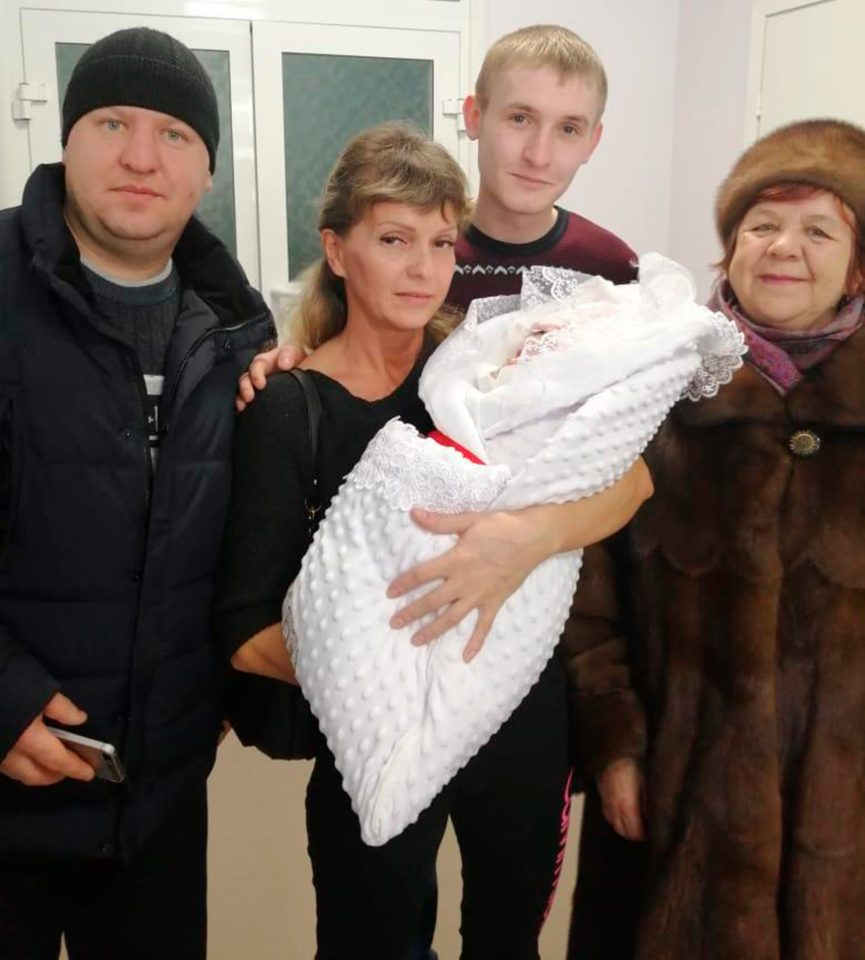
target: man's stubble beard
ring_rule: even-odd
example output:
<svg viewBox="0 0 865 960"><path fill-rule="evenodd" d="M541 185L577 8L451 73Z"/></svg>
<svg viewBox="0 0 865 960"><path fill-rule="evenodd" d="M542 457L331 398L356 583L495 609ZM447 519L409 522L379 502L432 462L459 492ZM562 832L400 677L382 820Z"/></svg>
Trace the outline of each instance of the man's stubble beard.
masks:
<svg viewBox="0 0 865 960"><path fill-rule="evenodd" d="M169 256L176 242L176 237L170 242L161 239L166 232L162 229L142 231L124 228L122 224L114 224L97 214L84 214L74 195L67 187L66 208L66 220L79 246L83 243L85 248L92 247L95 251L106 253L119 259L137 260L143 258L156 257L166 250Z"/></svg>

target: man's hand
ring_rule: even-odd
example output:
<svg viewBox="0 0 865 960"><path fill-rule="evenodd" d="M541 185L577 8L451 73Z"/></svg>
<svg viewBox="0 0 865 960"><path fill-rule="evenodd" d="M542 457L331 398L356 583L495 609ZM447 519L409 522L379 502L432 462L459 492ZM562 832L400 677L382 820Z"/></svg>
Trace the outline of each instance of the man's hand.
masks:
<svg viewBox="0 0 865 960"><path fill-rule="evenodd" d="M238 392L235 398L235 406L238 412L242 412L248 405L254 401L256 390L263 390L266 385L266 377L280 371L288 371L298 365L305 357L304 351L293 345L285 344L263 353L258 354L253 358L247 371L242 374L238 382Z"/></svg>
<svg viewBox="0 0 865 960"><path fill-rule="evenodd" d="M79 725L85 721L87 715L61 693L56 693L45 707L42 714L34 719L24 731L0 764L0 772L14 780L33 787L53 785L67 777L83 781L91 781L95 775L92 767L69 749L45 727L45 720L52 720L65 725Z"/></svg>
<svg viewBox="0 0 865 960"><path fill-rule="evenodd" d="M440 582L393 617L390 626L399 629L432 612L437 616L413 636L412 641L418 645L432 641L462 621L471 611L477 611L477 621L463 655L467 663L479 652L501 606L535 567L553 554L575 550L609 536L624 525L653 490L648 469L640 458L621 479L594 496L562 504L542 504L515 511L464 513L448 515L413 509L412 516L418 525L434 534L456 534L460 539L449 551L399 576L388 588L389 597L398 597L421 586Z"/></svg>
<svg viewBox="0 0 865 960"><path fill-rule="evenodd" d="M644 776L640 764L629 758L623 758L614 761L605 767L597 778L597 785L605 818L616 832L626 839L637 841L645 839L643 803L644 799Z"/></svg>
<svg viewBox="0 0 865 960"><path fill-rule="evenodd" d="M451 514L434 514L421 510L412 510L412 518L420 527L437 534L455 534L460 538L453 547L440 556L419 565L398 577L389 587L388 596L397 597L426 584L439 583L392 618L391 626L398 629L430 613L437 613L436 619L419 630L411 639L417 645L428 643L455 626L474 610L478 612L475 626L462 656L467 663L479 652L501 606L546 555L536 529L523 513L487 512Z"/></svg>

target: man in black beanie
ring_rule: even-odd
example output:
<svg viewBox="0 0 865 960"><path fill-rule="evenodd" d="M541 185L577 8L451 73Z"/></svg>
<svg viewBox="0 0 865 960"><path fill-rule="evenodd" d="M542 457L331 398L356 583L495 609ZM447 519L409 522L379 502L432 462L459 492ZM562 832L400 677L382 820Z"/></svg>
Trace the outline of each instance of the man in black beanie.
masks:
<svg viewBox="0 0 865 960"><path fill-rule="evenodd" d="M164 33L138 27L107 36L85 52L71 78L62 111L63 163L38 167L28 180L21 206L0 213L0 673L0 956L7 960L54 960L64 933L71 960L205 957L206 781L217 745L224 666L209 636L212 581L230 485L234 385L250 357L276 335L269 312L230 253L192 214L211 181L219 135L216 99L209 79L190 50ZM56 725L112 745L126 776L122 783L94 777L94 767L49 729Z"/></svg>

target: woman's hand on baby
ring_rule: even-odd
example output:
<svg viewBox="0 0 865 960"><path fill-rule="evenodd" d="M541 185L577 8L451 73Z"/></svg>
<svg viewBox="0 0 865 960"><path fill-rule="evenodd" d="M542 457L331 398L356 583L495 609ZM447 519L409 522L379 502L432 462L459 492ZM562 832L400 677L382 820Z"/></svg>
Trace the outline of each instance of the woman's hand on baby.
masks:
<svg viewBox="0 0 865 960"><path fill-rule="evenodd" d="M618 834L626 839L640 841L645 839L644 810L644 777L641 765L631 758L622 758L609 763L597 777L597 786L602 804L603 813L607 821Z"/></svg>
<svg viewBox="0 0 865 960"><path fill-rule="evenodd" d="M389 587L387 596L398 597L426 584L438 583L422 596L401 610L389 621L392 627L401 628L431 613L437 616L413 635L412 642L417 645L429 643L458 624L473 611L477 611L477 621L462 655L467 663L479 652L502 604L522 583L525 578L548 554L544 539L530 519L520 512L468 512L456 514L436 514L421 510L412 510L412 517L418 525L432 533L457 535L459 541L442 555L417 566L398 577Z"/></svg>

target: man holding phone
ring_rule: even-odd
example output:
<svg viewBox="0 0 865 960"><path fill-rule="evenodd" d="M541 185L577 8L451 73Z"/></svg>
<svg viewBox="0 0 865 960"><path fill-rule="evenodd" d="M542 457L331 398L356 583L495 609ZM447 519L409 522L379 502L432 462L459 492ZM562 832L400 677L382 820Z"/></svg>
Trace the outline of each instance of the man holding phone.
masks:
<svg viewBox="0 0 865 960"><path fill-rule="evenodd" d="M0 955L6 960L55 960L63 934L71 960L205 958L206 781L218 741L224 665L209 636L212 583L230 485L234 384L250 357L276 335L270 314L224 246L192 214L211 181L219 135L217 103L211 82L190 50L164 33L136 27L107 36L84 53L70 80L62 110L63 163L36 168L27 184L21 206L0 213L0 771ZM60 725L95 740L100 754L115 752L127 777L94 778L94 767L49 727Z"/></svg>

